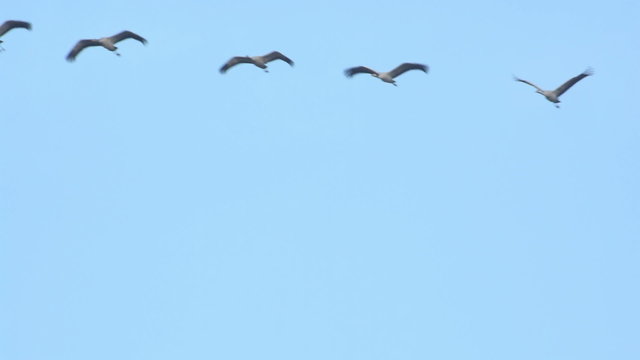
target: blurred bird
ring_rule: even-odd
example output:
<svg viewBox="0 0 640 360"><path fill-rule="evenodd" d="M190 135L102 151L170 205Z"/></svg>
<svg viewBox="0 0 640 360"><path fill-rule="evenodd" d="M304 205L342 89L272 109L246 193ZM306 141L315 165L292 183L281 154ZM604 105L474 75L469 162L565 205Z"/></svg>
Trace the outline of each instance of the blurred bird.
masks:
<svg viewBox="0 0 640 360"><path fill-rule="evenodd" d="M219 69L220 73L225 73L229 69L237 64L246 63L252 64L262 69L266 72L268 72L266 64L272 61L277 60L281 60L287 63L292 66L294 66L294 62L289 58L277 51L274 51L263 56L237 56L230 59Z"/></svg>
<svg viewBox="0 0 640 360"><path fill-rule="evenodd" d="M117 56L121 56L118 52L114 52L118 49L115 44L123 40L131 38L139 41L143 44L147 44L147 40L140 36L130 31L123 31L119 33L110 37L106 37L98 39L87 39L78 41L74 47L69 53L66 58L68 62L74 61L80 52L84 49L88 47L97 46L101 46L108 50L113 51Z"/></svg>
<svg viewBox="0 0 640 360"><path fill-rule="evenodd" d="M5 34L11 30L15 28L23 28L29 30L33 29L32 28L30 22L12 20L8 20L3 23L0 27L0 37L1 37ZM2 51L5 49L0 46L0 51ZM1 41L0 39L0 44L3 43L2 39Z"/></svg>
<svg viewBox="0 0 640 360"><path fill-rule="evenodd" d="M420 70L426 73L428 72L429 68L427 65L414 63L403 63L394 69L388 72L384 72L380 73L364 66L353 67L345 70L345 75L350 78L356 74L362 73L366 73L370 74L374 77L376 77L385 82L393 84L395 86L397 86L396 82L394 78L410 70Z"/></svg>
<svg viewBox="0 0 640 360"><path fill-rule="evenodd" d="M558 98L579 81L588 76L593 75L593 71L590 67L582 73L570 79L556 89L552 91L548 90L544 90L539 87L531 82L518 78L514 76L514 80L527 84L536 88L536 92L544 96L549 101L554 103L556 108L560 106L556 104L561 102Z"/></svg>

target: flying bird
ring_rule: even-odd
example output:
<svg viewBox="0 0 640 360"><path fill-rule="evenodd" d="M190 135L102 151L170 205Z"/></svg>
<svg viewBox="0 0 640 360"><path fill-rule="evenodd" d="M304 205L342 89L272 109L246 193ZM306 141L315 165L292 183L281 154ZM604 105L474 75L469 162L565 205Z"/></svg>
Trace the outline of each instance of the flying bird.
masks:
<svg viewBox="0 0 640 360"><path fill-rule="evenodd" d="M5 34L11 30L15 28L23 28L29 30L32 28L30 22L12 20L8 20L3 23L0 27L0 37L1 37ZM0 44L4 41L0 40ZM4 49L0 47L0 50L4 50Z"/></svg>
<svg viewBox="0 0 640 360"><path fill-rule="evenodd" d="M294 66L294 62L289 58L277 51L274 51L263 56L236 56L228 60L220 69L220 73L225 73L229 69L237 64L246 63L252 64L262 69L266 72L268 72L266 64L272 61L277 60L281 60L287 63L292 66Z"/></svg>
<svg viewBox="0 0 640 360"><path fill-rule="evenodd" d="M528 81L518 78L514 76L514 80L527 84L536 88L536 92L544 96L549 101L554 103L556 108L560 106L556 104L560 102L559 97L579 81L588 76L593 75L593 71L590 67L582 73L570 79L556 89L552 91L548 90L544 90L532 83Z"/></svg>
<svg viewBox="0 0 640 360"><path fill-rule="evenodd" d="M385 82L393 84L395 86L397 86L396 82L394 78L410 70L420 70L426 73L428 72L429 68L427 65L414 63L403 63L394 69L388 72L381 72L381 73L364 66L360 66L349 68L345 70L345 75L350 78L356 74L362 73L366 73L370 74L374 77L376 77Z"/></svg>
<svg viewBox="0 0 640 360"><path fill-rule="evenodd" d="M108 50L113 51L116 55L120 56L119 52L115 52L118 48L114 45L123 40L131 38L139 41L143 44L147 43L146 39L130 31L123 31L119 33L110 37L106 37L98 39L86 39L78 41L77 43L69 53L66 58L70 62L74 61L80 52L84 49L88 47L97 46L101 46Z"/></svg>

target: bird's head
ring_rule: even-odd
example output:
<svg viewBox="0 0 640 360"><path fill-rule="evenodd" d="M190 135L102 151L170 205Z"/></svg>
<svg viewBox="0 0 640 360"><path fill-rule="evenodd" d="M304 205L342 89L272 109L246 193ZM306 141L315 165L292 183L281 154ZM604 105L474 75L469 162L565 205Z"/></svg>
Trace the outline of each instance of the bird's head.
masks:
<svg viewBox="0 0 640 360"><path fill-rule="evenodd" d="M544 96L545 94L540 90L536 90L536 93L540 94Z"/></svg>

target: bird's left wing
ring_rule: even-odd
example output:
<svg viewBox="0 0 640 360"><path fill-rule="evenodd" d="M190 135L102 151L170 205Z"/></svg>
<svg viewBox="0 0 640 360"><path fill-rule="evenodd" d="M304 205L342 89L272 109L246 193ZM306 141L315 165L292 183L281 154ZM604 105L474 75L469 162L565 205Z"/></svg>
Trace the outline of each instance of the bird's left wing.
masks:
<svg viewBox="0 0 640 360"><path fill-rule="evenodd" d="M12 20L8 20L3 23L0 27L0 36L4 35L6 33L12 29L17 28L24 28L30 30L31 30L31 25L29 22Z"/></svg>
<svg viewBox="0 0 640 360"><path fill-rule="evenodd" d="M514 80L520 82L524 83L536 88L538 90L542 92L543 91L541 88L534 84L526 80L521 79L514 76Z"/></svg>
<svg viewBox="0 0 640 360"><path fill-rule="evenodd" d="M345 75L345 76L350 77L354 76L356 74L362 73L366 73L374 75L379 75L377 74L379 73L374 70L364 66L359 66L355 67L349 68L344 71Z"/></svg>
<svg viewBox="0 0 640 360"><path fill-rule="evenodd" d="M230 59L219 69L220 73L224 73L229 69L234 66L241 63L251 63L252 61L249 57L243 56L235 56Z"/></svg>
<svg viewBox="0 0 640 360"><path fill-rule="evenodd" d="M87 39L83 40L80 40L69 53L66 58L70 62L74 61L76 57L83 49L87 47L96 46L100 45L100 42L96 40L92 39Z"/></svg>

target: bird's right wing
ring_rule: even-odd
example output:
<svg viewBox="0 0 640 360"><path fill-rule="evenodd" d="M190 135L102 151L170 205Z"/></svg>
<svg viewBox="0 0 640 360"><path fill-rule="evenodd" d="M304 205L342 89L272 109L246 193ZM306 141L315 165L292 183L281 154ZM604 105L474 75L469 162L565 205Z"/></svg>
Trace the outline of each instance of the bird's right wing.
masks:
<svg viewBox="0 0 640 360"><path fill-rule="evenodd" d="M422 64L412 63L404 63L389 72L389 75L393 78L394 78L402 74L407 71L412 70L420 70L426 73L428 72L428 66Z"/></svg>
<svg viewBox="0 0 640 360"><path fill-rule="evenodd" d="M514 80L520 82L524 83L536 88L536 89L540 91L545 91L541 89L541 88L534 84L528 81L518 78L514 76Z"/></svg>
<svg viewBox="0 0 640 360"><path fill-rule="evenodd" d="M238 64L243 63L250 63L252 62L250 58L249 57L241 56L237 56L230 59L219 69L220 73L224 73L230 68Z"/></svg>
<svg viewBox="0 0 640 360"><path fill-rule="evenodd" d="M362 73L366 73L374 75L378 75L378 72L364 66L359 66L355 67L349 68L344 71L345 75L345 76L350 77L354 76L356 74Z"/></svg>
<svg viewBox="0 0 640 360"><path fill-rule="evenodd" d="M134 39L144 44L148 41L144 38L130 31L125 30L117 34L110 37L111 41L114 43L130 38Z"/></svg>
<svg viewBox="0 0 640 360"><path fill-rule="evenodd" d="M555 90L555 93L559 96L561 95L574 85L576 83L584 78L588 76L593 75L593 69L589 68L579 75L572 78L567 81L562 85Z"/></svg>
<svg viewBox="0 0 640 360"><path fill-rule="evenodd" d="M94 46L99 46L100 42L96 40L92 39L87 39L85 40L80 40L69 53L66 58L67 61L74 61L76 57L84 48Z"/></svg>
<svg viewBox="0 0 640 360"><path fill-rule="evenodd" d="M12 20L8 20L3 23L0 27L0 36L4 35L6 33L12 29L17 28L24 28L30 30L31 30L31 24L28 22Z"/></svg>
<svg viewBox="0 0 640 360"><path fill-rule="evenodd" d="M263 56L263 59L265 63L266 63L270 62L274 60L279 60L277 59L284 61L293 67L294 63L290 58L277 51L274 51L270 53Z"/></svg>

